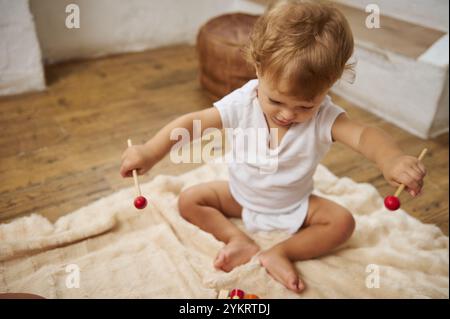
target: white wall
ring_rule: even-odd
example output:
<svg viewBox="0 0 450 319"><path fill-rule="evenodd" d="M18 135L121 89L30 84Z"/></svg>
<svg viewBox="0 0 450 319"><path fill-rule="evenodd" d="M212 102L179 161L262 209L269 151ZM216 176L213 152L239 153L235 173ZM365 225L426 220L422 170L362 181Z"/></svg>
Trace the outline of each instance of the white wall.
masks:
<svg viewBox="0 0 450 319"><path fill-rule="evenodd" d="M442 67L424 62L414 60L383 50L374 47L358 44L356 48L357 63L356 68L356 79L354 83L339 81L332 90L346 99L417 136L427 138L448 131L449 120L448 115L448 105L444 107L445 99L445 94L448 94L448 67Z"/></svg>
<svg viewBox="0 0 450 319"><path fill-rule="evenodd" d="M442 91L438 101L436 112L431 126L428 133L428 136L433 137L445 132L448 132L449 128L449 72L448 68L449 64L449 35L448 33L440 39L421 56L417 59L420 63L424 63L435 66L441 70L444 81L439 83L434 83L435 86L442 85Z"/></svg>
<svg viewBox="0 0 450 319"><path fill-rule="evenodd" d="M45 88L45 83L43 71L41 63L41 54L36 35L33 20L28 7L28 0L0 0L0 95L15 94L28 91L41 90Z"/></svg>
<svg viewBox="0 0 450 319"><path fill-rule="evenodd" d="M45 61L51 63L74 58L96 57L108 54L142 50L182 42L194 43L199 26L213 16L232 11L240 11L252 13L262 13L265 8L261 5L250 1L236 0L126 0L30 0L31 9L35 18L38 36ZM357 7L363 8L370 3L376 3L380 6L382 14L388 15L411 22L421 24L441 30L448 31L448 0L336 0L343 3ZM65 24L65 7L70 3L75 3L79 5L81 13L81 29L66 29Z"/></svg>
<svg viewBox="0 0 450 319"><path fill-rule="evenodd" d="M144 50L177 43L195 43L195 38L200 26L212 17L227 12L235 11L242 1L216 0L191 0L187 1L173 0L158 1L154 0L44 0L30 0L31 9L36 21L38 35L45 61L51 63L76 58L96 57L108 54ZM65 27L66 14L65 9L70 2L78 5L80 9L80 29L69 29Z"/></svg>
<svg viewBox="0 0 450 319"><path fill-rule="evenodd" d="M435 115L432 125L430 128L429 136L433 137L449 131L449 80L448 67L445 75L446 81L444 84L444 89L438 103L438 108Z"/></svg>

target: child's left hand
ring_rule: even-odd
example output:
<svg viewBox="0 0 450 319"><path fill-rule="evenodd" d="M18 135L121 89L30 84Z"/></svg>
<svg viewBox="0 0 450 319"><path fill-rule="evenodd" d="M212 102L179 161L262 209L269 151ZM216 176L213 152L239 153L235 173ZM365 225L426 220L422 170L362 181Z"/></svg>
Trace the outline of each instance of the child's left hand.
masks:
<svg viewBox="0 0 450 319"><path fill-rule="evenodd" d="M382 172L386 180L393 186L397 187L401 184L405 184L405 190L409 192L411 196L415 197L421 193L423 185L423 180L426 174L426 168L416 157L405 155L401 155L392 158L386 159L384 163L383 162Z"/></svg>

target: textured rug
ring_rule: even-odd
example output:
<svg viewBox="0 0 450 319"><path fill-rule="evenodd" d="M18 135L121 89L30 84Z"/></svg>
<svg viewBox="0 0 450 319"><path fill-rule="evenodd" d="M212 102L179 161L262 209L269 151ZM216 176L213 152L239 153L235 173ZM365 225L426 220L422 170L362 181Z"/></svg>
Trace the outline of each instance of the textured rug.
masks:
<svg viewBox="0 0 450 319"><path fill-rule="evenodd" d="M319 166L314 176L315 193L335 201L348 208L356 216L356 229L350 240L325 257L295 263L308 289L300 295L290 292L268 275L256 258L228 273L215 270L212 264L217 252L223 245L211 235L190 224L180 217L177 207L177 199L181 190L197 183L227 178L226 165L209 163L180 176L159 176L140 187L150 203L142 212L133 208L134 189L130 187L95 202L61 218L53 224L41 216L36 214L0 225L0 292L22 292L38 294L47 298L215 298L221 289L239 288L264 298L449 298L449 240L437 226L424 224L401 210L394 213L385 210L382 199L372 185L353 182L350 178L337 178L323 166ZM260 233L251 235L264 249L288 237L284 232ZM239 227L243 228L241 220L233 220Z"/></svg>

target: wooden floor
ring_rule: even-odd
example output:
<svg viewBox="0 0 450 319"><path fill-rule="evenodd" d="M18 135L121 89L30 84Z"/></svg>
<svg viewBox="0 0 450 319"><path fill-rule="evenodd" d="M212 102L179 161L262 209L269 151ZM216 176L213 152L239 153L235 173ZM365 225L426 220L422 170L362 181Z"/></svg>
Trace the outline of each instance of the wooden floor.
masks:
<svg viewBox="0 0 450 319"><path fill-rule="evenodd" d="M135 144L144 142L171 120L184 113L209 107L214 100L199 86L196 55L193 47L183 45L139 53L117 56L94 60L73 62L46 67L48 91L0 99L0 222L6 222L16 217L38 212L53 221L59 217L124 187L132 186L131 179L122 179L119 174L120 157L130 136ZM411 200L406 193L402 195L403 208L424 222L436 224L448 235L448 159L449 143L447 134L431 140L424 141L409 134L352 105L338 97L334 97L336 102L345 108L352 118L384 128L394 137L409 154L417 155L424 146L431 150L424 161L429 170L424 194L419 198ZM375 185L383 197L395 190L385 182L377 168L361 156L340 145L334 145L322 163L338 176L347 176L359 182L367 182ZM159 174L178 174L199 166L199 164L174 165L167 157L140 181L147 181Z"/></svg>

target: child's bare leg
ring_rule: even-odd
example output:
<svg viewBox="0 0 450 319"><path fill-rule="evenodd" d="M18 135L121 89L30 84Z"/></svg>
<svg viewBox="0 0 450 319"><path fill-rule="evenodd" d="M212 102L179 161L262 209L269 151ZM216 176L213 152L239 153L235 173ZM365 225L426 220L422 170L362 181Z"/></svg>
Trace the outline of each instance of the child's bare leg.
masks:
<svg viewBox="0 0 450 319"><path fill-rule="evenodd" d="M220 250L214 262L215 267L227 272L239 265L247 262L260 250L254 241L236 227L227 217L232 217L241 218L242 207L235 200L229 191L228 182L224 181L214 181L193 186L187 189L180 194L178 205L181 215L190 222L196 225L203 230L212 234L219 240L224 242L226 246Z"/></svg>
<svg viewBox="0 0 450 319"><path fill-rule="evenodd" d="M354 219L349 211L341 206L329 200L314 195L310 195L309 206L307 217L304 224L300 230L290 238L261 253L259 257L261 263L266 269L272 277L284 284L287 288L299 293L306 287L300 279L292 262L306 260L321 256L329 252L350 238L353 232L355 225Z"/></svg>

